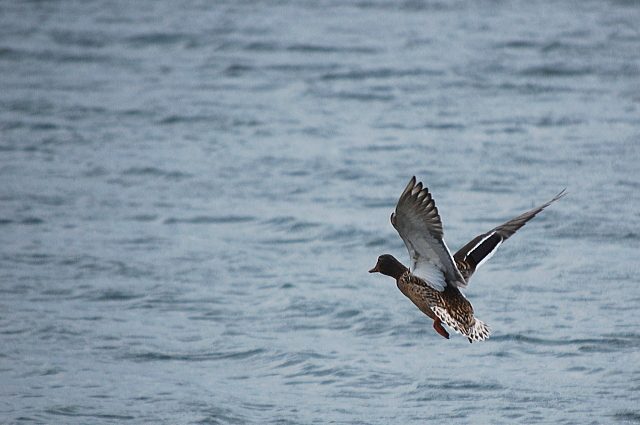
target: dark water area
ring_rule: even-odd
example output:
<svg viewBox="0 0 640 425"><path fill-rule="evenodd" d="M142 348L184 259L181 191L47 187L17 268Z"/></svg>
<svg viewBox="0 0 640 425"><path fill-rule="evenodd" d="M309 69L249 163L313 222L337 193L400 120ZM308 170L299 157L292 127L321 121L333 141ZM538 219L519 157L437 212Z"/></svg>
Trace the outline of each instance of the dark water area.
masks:
<svg viewBox="0 0 640 425"><path fill-rule="evenodd" d="M540 2L372 1L266 2L78 1L0 2L0 422L10 424L50 423L333 424L445 423L466 424L640 424L640 4L633 1ZM493 333L488 341L471 344L457 334L447 341L434 332L429 319L404 298L390 278L367 273L381 253L391 253L408 265L406 249L388 220L395 202L413 174L431 189L442 218L447 242L453 251L498 224L548 200L566 187L569 194L548 208L515 235L474 276L465 294Z"/></svg>

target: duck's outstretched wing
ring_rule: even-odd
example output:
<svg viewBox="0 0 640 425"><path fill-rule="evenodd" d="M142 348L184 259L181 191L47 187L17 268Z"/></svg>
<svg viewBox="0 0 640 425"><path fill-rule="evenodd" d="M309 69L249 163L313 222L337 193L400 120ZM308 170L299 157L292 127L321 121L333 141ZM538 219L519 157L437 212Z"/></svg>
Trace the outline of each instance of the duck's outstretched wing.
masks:
<svg viewBox="0 0 640 425"><path fill-rule="evenodd" d="M471 241L455 253L453 257L459 270L466 281L472 276L476 269L486 262L497 250L501 244L545 208L557 200L566 195L566 188L552 199L544 204L500 225L488 232L478 236Z"/></svg>
<svg viewBox="0 0 640 425"><path fill-rule="evenodd" d="M422 279L431 287L442 292L448 284L462 287L466 287L466 282L458 270L451 254L443 239L443 229L440 217L434 201L427 188L423 188L422 183L416 183L415 175L403 192L398 201L395 211L391 216L391 223L400 235L408 249L411 260L411 273Z"/></svg>

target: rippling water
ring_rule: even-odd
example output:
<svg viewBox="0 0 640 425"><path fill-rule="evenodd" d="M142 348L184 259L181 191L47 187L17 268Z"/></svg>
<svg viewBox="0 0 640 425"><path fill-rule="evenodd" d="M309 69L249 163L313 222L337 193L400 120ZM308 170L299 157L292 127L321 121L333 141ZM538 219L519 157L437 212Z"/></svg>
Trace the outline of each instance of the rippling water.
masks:
<svg viewBox="0 0 640 425"><path fill-rule="evenodd" d="M538 2L374 1L280 2L64 1L4 1L0 6L0 423L212 423L227 424L550 423L573 424L640 423L640 9L635 1ZM445 341L387 277L367 274L379 254L392 253L407 264L406 249L388 221L395 201L413 174L433 190L451 249L567 189L570 193L524 227L475 275L466 293L478 316L492 327L492 339L472 345L458 334Z"/></svg>

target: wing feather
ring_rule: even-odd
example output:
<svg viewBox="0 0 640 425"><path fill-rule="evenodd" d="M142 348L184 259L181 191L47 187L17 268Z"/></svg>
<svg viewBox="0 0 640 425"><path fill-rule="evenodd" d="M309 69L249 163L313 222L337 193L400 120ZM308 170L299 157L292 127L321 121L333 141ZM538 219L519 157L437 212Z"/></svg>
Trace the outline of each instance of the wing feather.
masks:
<svg viewBox="0 0 640 425"><path fill-rule="evenodd" d="M500 225L490 231L478 236L471 241L455 253L453 257L461 270L464 277L467 282L476 270L489 259L496 252L500 245L540 212L554 202L566 195L566 190L563 190L551 200Z"/></svg>
<svg viewBox="0 0 640 425"><path fill-rule="evenodd" d="M462 287L466 287L466 282L456 267L453 257L443 238L444 234L441 220L433 199L427 188L423 188L422 183L417 182L414 175L398 200L395 211L391 216L391 222L405 243L411 258L411 272L422 279L433 288L442 292L448 284Z"/></svg>

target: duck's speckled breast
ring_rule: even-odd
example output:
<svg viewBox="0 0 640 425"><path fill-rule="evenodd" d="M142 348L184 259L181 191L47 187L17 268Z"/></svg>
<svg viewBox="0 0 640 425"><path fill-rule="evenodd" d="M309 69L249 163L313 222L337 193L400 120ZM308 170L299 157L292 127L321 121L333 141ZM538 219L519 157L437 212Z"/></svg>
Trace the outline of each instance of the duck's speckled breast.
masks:
<svg viewBox="0 0 640 425"><path fill-rule="evenodd" d="M440 305L442 304L441 297L437 290L430 287L420 279L407 271L397 280L397 285L400 291L408 298L424 313L431 318L435 320L435 315L430 306Z"/></svg>

